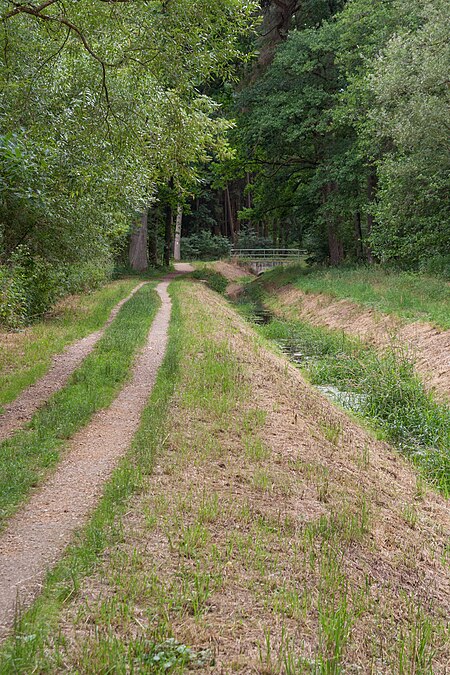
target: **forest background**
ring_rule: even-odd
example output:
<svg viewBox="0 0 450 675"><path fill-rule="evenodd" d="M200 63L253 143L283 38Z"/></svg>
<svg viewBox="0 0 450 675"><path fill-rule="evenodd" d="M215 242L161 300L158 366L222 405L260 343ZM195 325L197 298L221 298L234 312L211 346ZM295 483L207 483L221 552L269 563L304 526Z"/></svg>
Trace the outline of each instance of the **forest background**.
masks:
<svg viewBox="0 0 450 675"><path fill-rule="evenodd" d="M448 216L449 5L443 0L199 0L83 0L67 3L56 0L25 3L0 0L0 323L15 329L45 313L62 295L88 290L127 268L130 255L134 269L170 262L176 226L182 233L181 255L188 258L226 256L231 245L246 247L300 247L307 250L311 262L336 265L349 262L375 263L441 275L450 275L450 224Z"/></svg>

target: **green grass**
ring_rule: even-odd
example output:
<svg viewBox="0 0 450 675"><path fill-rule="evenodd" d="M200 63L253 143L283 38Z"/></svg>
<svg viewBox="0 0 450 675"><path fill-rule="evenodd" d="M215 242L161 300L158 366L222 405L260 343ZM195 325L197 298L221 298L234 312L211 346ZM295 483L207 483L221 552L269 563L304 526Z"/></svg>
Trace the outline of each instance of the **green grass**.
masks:
<svg viewBox="0 0 450 675"><path fill-rule="evenodd" d="M161 451L167 440L166 422L169 404L179 378L180 315L178 301L174 299L168 347L154 387L142 416L140 426L127 455L121 462L106 485L103 496L87 527L77 535L77 540L68 550L66 555L49 574L42 593L30 610L17 619L13 637L4 644L0 651L0 674L40 672L54 672L63 666L64 661L61 650L64 646L64 641L50 654L48 647L49 640L54 644L58 642L58 621L61 610L77 593L83 578L93 572L99 563L99 558L106 547L113 546L122 539L120 515L125 512L131 496L142 488L146 475L151 473L156 455ZM151 661L154 655L163 652L168 658L177 647L173 642L162 645L149 645L141 640L136 640L136 655ZM178 653L181 662L192 662L193 654L180 649ZM105 654L105 661L118 657L122 660L127 661L126 649L125 653ZM121 672L118 660L113 667L115 672ZM91 662L89 672L98 672L95 667Z"/></svg>
<svg viewBox="0 0 450 675"><path fill-rule="evenodd" d="M207 672L214 663L212 635L234 641L225 669L236 672L249 666L247 652L234 662L236 647L259 645L259 663L251 663L255 672L271 674L370 672L379 664L387 672L432 672L434 658L443 662L445 646L444 621L431 605L422 610L408 573L386 565L386 579L371 574L372 565L378 566L377 541L371 532L380 526L372 492L350 493L348 502L324 495L324 514L313 518L282 517L304 498L304 474L275 453L271 458L255 438L265 421L265 409L249 408L249 382L231 344L235 327L221 308L182 295L185 283L176 290L168 351L130 451L108 482L103 498L89 525L48 577L43 593L31 610L18 620L13 636L0 651L0 674L65 672L120 673L136 672L155 673ZM247 499L257 491L249 482L254 466L263 484L296 476L296 501L280 496ZM329 473L332 495L347 483ZM156 454L160 457L158 476L147 484ZM182 642L190 640L207 647L194 650ZM350 471L348 479L358 485L358 474ZM226 641L218 656L228 658ZM228 436L236 442L234 449L228 446ZM324 464L321 478L328 480ZM255 394L254 407L262 402ZM155 543L162 548L155 557Z"/></svg>
<svg viewBox="0 0 450 675"><path fill-rule="evenodd" d="M225 292L229 282L222 274L204 266L203 267L195 269L191 276L196 279L206 281L207 285L213 290L221 294Z"/></svg>
<svg viewBox="0 0 450 675"><path fill-rule="evenodd" d="M408 321L428 321L443 329L450 329L450 283L440 278L416 273L387 270L379 266L350 268L310 269L295 265L284 268L278 268L263 275L259 282L264 286L271 284L278 286L292 284L307 293L326 294L339 299L347 299L383 313L394 314Z"/></svg>
<svg viewBox="0 0 450 675"><path fill-rule="evenodd" d="M36 485L58 461L65 441L90 420L94 412L109 405L127 378L136 351L144 342L159 303L158 297L151 285L142 288L131 300L122 307L114 322L108 328L94 350L73 374L65 387L51 398L47 405L35 414L29 426L0 445L0 524L12 513L27 495L31 487Z"/></svg>
<svg viewBox="0 0 450 675"><path fill-rule="evenodd" d="M63 351L65 346L101 328L107 319L113 307L122 299L127 296L138 283L139 279L128 279L113 282L90 294L63 301L54 314L19 333L0 336L0 406L15 399L23 390L45 374L51 363L52 356Z"/></svg>
<svg viewBox="0 0 450 675"><path fill-rule="evenodd" d="M332 386L345 393L339 400L343 404L368 420L373 427L381 431L384 437L395 444L403 453L410 457L423 473L427 480L446 495L450 495L450 407L436 401L432 393L427 392L415 371L412 357L399 346L394 345L381 353L357 340L338 332L297 321L273 320L258 330L267 338L283 345L283 349L292 356L296 354L302 368L314 385Z"/></svg>

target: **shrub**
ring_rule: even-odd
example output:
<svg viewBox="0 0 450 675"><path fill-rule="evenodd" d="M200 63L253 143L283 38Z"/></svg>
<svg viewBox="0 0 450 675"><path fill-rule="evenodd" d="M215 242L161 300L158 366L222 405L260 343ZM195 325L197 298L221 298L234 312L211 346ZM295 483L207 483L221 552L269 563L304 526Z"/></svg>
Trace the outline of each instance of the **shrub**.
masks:
<svg viewBox="0 0 450 675"><path fill-rule="evenodd" d="M224 293L228 285L228 280L221 274L212 270L208 269L203 269L199 270L195 270L192 275L194 278L206 281L208 286L213 290L221 294Z"/></svg>
<svg viewBox="0 0 450 675"><path fill-rule="evenodd" d="M230 256L230 241L225 237L213 235L208 231L202 231L187 238L182 238L181 243L181 255L183 259L190 260L194 259L205 260L211 260Z"/></svg>
<svg viewBox="0 0 450 675"><path fill-rule="evenodd" d="M32 256L26 246L19 246L14 252L9 259L8 263L0 266L0 324L8 328L16 329L39 318L53 306L57 300L69 294L86 292L103 284L112 276L112 263L107 259L103 259L68 265L60 263L54 264L37 256Z"/></svg>

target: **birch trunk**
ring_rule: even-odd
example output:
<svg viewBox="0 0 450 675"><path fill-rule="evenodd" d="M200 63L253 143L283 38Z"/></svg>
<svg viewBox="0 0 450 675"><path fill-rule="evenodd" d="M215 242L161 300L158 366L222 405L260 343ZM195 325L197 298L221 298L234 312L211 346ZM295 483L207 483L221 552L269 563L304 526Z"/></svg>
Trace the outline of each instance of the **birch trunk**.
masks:
<svg viewBox="0 0 450 675"><path fill-rule="evenodd" d="M181 239L182 219L183 213L182 206L179 204L177 208L176 222L175 227L174 250L174 260L178 263L181 259Z"/></svg>
<svg viewBox="0 0 450 675"><path fill-rule="evenodd" d="M140 225L136 226L131 236L129 251L129 260L132 269L138 272L144 271L148 269L148 209L145 209L141 215Z"/></svg>

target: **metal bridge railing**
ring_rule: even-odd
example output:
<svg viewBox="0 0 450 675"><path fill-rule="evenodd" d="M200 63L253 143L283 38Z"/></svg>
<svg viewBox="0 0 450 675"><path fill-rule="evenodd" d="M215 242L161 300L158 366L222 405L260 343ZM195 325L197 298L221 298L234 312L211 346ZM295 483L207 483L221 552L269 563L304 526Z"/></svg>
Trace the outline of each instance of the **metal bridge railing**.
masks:
<svg viewBox="0 0 450 675"><path fill-rule="evenodd" d="M301 258L301 256L306 255L306 251L299 249L276 248L268 249L237 249L233 248L231 251L231 258L235 259L257 261L281 260L294 261Z"/></svg>

